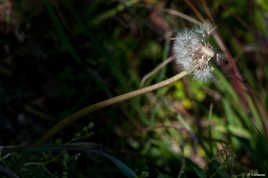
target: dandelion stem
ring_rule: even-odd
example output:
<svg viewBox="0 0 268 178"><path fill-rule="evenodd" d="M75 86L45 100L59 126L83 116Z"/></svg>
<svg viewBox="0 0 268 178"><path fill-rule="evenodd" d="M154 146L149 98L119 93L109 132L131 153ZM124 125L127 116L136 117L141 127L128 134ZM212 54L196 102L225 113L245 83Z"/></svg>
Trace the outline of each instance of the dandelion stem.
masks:
<svg viewBox="0 0 268 178"><path fill-rule="evenodd" d="M35 145L39 145L46 142L47 140L55 135L64 128L66 127L80 118L92 112L99 110L103 108L132 98L155 90L171 84L187 75L189 73L186 71L182 71L182 72L170 78L163 81L150 86L123 94L97 103L86 107L78 111L67 117L61 121L60 121L45 133L43 137L35 143Z"/></svg>
<svg viewBox="0 0 268 178"><path fill-rule="evenodd" d="M143 86L146 80L149 78L163 67L174 60L175 58L175 56L172 56L170 57L160 64L150 72L143 77L141 81L140 86Z"/></svg>

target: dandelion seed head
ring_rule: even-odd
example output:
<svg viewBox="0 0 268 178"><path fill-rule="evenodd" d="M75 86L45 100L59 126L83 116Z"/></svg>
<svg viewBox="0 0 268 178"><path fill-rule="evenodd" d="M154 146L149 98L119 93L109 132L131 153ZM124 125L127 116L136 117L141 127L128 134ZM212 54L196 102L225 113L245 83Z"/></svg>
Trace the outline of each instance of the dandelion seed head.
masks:
<svg viewBox="0 0 268 178"><path fill-rule="evenodd" d="M216 28L216 27L212 25L212 24L208 22L205 22L201 24L197 27L195 27L195 31L198 33L202 34L203 36L204 37L209 36Z"/></svg>
<svg viewBox="0 0 268 178"><path fill-rule="evenodd" d="M212 74L210 64L209 66L209 62L215 55L215 53L212 46L208 43L207 39L209 35L212 32L209 30L214 29L208 24L203 24L199 26L201 27L190 29L185 29L177 34L176 39L174 43L173 51L176 58L176 62L177 64L182 66L184 70L185 70L192 73L195 79L206 81L212 78Z"/></svg>

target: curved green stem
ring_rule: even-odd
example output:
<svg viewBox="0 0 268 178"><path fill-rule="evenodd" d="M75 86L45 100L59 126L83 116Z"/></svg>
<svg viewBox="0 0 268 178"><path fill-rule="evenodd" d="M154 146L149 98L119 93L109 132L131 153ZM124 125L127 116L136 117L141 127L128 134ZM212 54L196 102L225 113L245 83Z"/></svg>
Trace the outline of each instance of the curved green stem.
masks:
<svg viewBox="0 0 268 178"><path fill-rule="evenodd" d="M186 71L182 71L182 72L170 78L156 84L140 89L124 94L105 100L92 105L86 107L78 111L67 117L61 121L60 121L53 127L46 132L42 138L35 143L35 145L39 145L46 142L48 139L52 137L64 128L80 118L90 113L103 108L128 99L144 94L163 87L175 82L176 81L182 78L189 73Z"/></svg>

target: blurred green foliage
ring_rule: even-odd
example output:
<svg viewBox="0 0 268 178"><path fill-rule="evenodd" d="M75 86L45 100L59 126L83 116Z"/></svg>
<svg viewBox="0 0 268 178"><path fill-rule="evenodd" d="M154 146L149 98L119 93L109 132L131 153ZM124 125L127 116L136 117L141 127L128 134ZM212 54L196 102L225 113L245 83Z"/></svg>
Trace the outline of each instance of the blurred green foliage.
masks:
<svg viewBox="0 0 268 178"><path fill-rule="evenodd" d="M242 177L254 172L268 175L267 102L267 83L268 79L267 66L267 31L268 5L265 0L255 1L220 1L209 2L209 7L215 19L218 31L232 54L247 87L243 90L247 99L247 107L245 107L231 82L232 74L224 73L216 65L214 70L215 78L207 83L196 81L190 76L158 91L123 102L91 114L60 133L46 145L34 148L27 147L13 151L7 149L1 152L0 163L21 177L137 177L141 178L152 177L162 178L181 177ZM25 41L13 40L11 36L3 39L0 44L9 46L11 52L2 53L3 59L13 54L16 67L11 67L13 78L4 75L4 61L0 67L3 80L17 81L20 75L20 64L24 67L33 66L33 74L26 68L24 73L29 73L24 82L35 80L31 92L42 90L36 97L46 98L45 104L38 109L42 112L52 115L56 120L50 123L46 123L33 114L34 121L31 126L42 125L38 133L29 129L25 132L30 136L21 143L15 138L1 144L10 145L31 144L41 136L45 130L60 120L83 107L120 94L137 89L143 76L171 55L172 44L163 27L167 24L173 33L185 28L191 28L193 24L162 10L167 9L174 9L195 18L194 14L184 1L155 1L149 0L108 1L100 0L84 1L60 0L56 1L44 0L37 1L25 0L19 2L13 2L15 16L5 17L5 21L16 18L17 26L13 28L26 36ZM178 72L178 67L173 63L161 69L146 82L147 86L169 77ZM197 1L192 1L198 10L206 17L204 7ZM239 17L248 26L240 23L235 16ZM18 62L18 60L28 61L26 66ZM84 144L93 144L91 148L84 148ZM78 147L69 149L69 143ZM211 42L218 49L215 42L211 38ZM23 109L13 109L18 113ZM153 16L152 12L157 12L157 16ZM15 32L10 32L16 38ZM34 98L27 98L30 102Z"/></svg>

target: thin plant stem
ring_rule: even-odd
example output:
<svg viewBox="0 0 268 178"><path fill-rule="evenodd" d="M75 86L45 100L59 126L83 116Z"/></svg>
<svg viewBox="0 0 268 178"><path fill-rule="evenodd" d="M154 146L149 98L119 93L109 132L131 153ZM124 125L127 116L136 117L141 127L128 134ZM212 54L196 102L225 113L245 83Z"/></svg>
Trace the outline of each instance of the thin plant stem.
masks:
<svg viewBox="0 0 268 178"><path fill-rule="evenodd" d="M215 22L213 17L207 5L207 4L206 0L201 0L201 1L206 12L208 16L210 21L215 25Z"/></svg>
<svg viewBox="0 0 268 178"><path fill-rule="evenodd" d="M45 133L43 137L35 143L35 145L39 145L46 142L47 140L55 135L64 128L66 127L80 118L87 115L92 112L99 110L103 108L132 98L155 90L163 87L173 83L187 75L189 73L186 71L182 71L182 72L170 78L163 81L150 86L123 94L97 103L86 107L78 111L67 117L61 121L60 121Z"/></svg>
<svg viewBox="0 0 268 178"><path fill-rule="evenodd" d="M177 16L183 19L185 19L185 20L197 25L203 24L202 23L194 18L183 13L177 10L171 9L156 9L162 12L165 12L171 15ZM145 4L139 4L139 6L144 6L151 9L155 9L155 6L149 4L143 5Z"/></svg>
<svg viewBox="0 0 268 178"><path fill-rule="evenodd" d="M169 14L180 17L192 23L197 25L201 25L202 23L197 20L196 19L185 14L179 11L171 9L165 9L163 10Z"/></svg>
<svg viewBox="0 0 268 178"><path fill-rule="evenodd" d="M184 0L187 4L194 12L197 16L202 22L205 22L205 19L201 14L189 0Z"/></svg>
<svg viewBox="0 0 268 178"><path fill-rule="evenodd" d="M141 81L140 86L143 86L146 80L149 78L160 69L165 66L169 63L173 61L175 58L175 56L172 56L170 57L164 61L155 68L150 72L143 77Z"/></svg>

